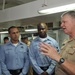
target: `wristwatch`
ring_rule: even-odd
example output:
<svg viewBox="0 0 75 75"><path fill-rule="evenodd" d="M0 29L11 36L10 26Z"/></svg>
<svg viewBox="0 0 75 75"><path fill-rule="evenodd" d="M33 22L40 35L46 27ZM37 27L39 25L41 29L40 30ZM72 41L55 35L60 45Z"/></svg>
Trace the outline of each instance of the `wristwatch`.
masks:
<svg viewBox="0 0 75 75"><path fill-rule="evenodd" d="M60 66L63 62L64 64L65 59L64 58L60 58L59 62L58 63Z"/></svg>

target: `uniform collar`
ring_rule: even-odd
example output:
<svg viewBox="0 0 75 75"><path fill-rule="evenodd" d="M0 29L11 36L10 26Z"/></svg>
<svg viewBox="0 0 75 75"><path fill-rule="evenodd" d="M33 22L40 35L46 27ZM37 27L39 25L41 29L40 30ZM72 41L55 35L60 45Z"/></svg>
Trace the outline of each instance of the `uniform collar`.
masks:
<svg viewBox="0 0 75 75"><path fill-rule="evenodd" d="M69 37L67 40L67 42L71 42L71 41L75 40L75 37L70 39Z"/></svg>
<svg viewBox="0 0 75 75"><path fill-rule="evenodd" d="M10 45L14 44L10 41L6 43L6 45ZM20 41L17 43L22 45L23 43Z"/></svg>
<svg viewBox="0 0 75 75"><path fill-rule="evenodd" d="M49 38L48 34L46 38L42 38L45 40L49 40L50 36ZM42 37L41 39L38 35L37 40L40 40L41 42Z"/></svg>

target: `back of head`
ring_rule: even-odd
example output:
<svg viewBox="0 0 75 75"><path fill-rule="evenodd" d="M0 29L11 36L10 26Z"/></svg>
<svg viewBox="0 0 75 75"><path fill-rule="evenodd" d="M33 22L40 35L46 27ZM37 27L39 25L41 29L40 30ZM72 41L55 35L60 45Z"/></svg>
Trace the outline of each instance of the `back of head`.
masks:
<svg viewBox="0 0 75 75"><path fill-rule="evenodd" d="M28 38L27 36L23 36L21 39L21 40L25 39L29 39Z"/></svg>
<svg viewBox="0 0 75 75"><path fill-rule="evenodd" d="M22 36L21 40L23 40L21 41L27 44L29 40L28 41L28 36L24 35L26 36Z"/></svg>
<svg viewBox="0 0 75 75"><path fill-rule="evenodd" d="M4 37L3 41L4 39L4 43L6 43L10 40L9 39L8 37Z"/></svg>

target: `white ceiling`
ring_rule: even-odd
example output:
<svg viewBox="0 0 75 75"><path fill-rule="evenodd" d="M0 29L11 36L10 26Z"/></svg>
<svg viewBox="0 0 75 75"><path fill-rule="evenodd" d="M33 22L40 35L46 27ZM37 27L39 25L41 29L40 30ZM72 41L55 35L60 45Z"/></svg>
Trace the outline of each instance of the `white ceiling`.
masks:
<svg viewBox="0 0 75 75"><path fill-rule="evenodd" d="M0 28L7 28L11 26L9 25L13 26L11 25L17 24L15 25L20 26L24 27L30 25L36 25L41 22L49 23L52 22L57 19L58 22L60 19L60 17L62 13L56 13L58 14L53 14L49 15L41 16L30 18L20 20L12 21L8 22L0 23ZM21 25L19 25L19 24L20 24Z"/></svg>
<svg viewBox="0 0 75 75"><path fill-rule="evenodd" d="M19 21L21 25L22 26L29 25L33 24L31 25L36 25L38 23L43 22L47 22L45 23L49 22L53 22L53 20L58 18L59 20L60 18L61 13L57 13L57 14L50 15L46 15L37 17L29 18L20 20L8 22L0 23L0 28L7 28L11 25L14 24L18 25ZM5 0L5 1L4 9L8 8L12 7L23 4L34 1L37 1L35 0ZM0 0L0 10L2 10L3 8L3 2L4 0Z"/></svg>
<svg viewBox="0 0 75 75"><path fill-rule="evenodd" d="M0 10L2 10L3 8L3 3L4 5L4 9L8 8L12 7L23 4L34 1L36 0L0 0Z"/></svg>

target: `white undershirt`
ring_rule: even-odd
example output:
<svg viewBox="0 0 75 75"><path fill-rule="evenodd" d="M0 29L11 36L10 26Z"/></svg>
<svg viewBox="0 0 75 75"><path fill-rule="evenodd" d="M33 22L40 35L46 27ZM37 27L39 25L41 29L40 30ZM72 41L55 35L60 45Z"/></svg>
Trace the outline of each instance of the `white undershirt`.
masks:
<svg viewBox="0 0 75 75"><path fill-rule="evenodd" d="M16 44L12 44L15 46L19 45L18 44L17 42Z"/></svg>
<svg viewBox="0 0 75 75"><path fill-rule="evenodd" d="M46 38L41 38L39 39L43 42L45 39L46 41L47 36Z"/></svg>

